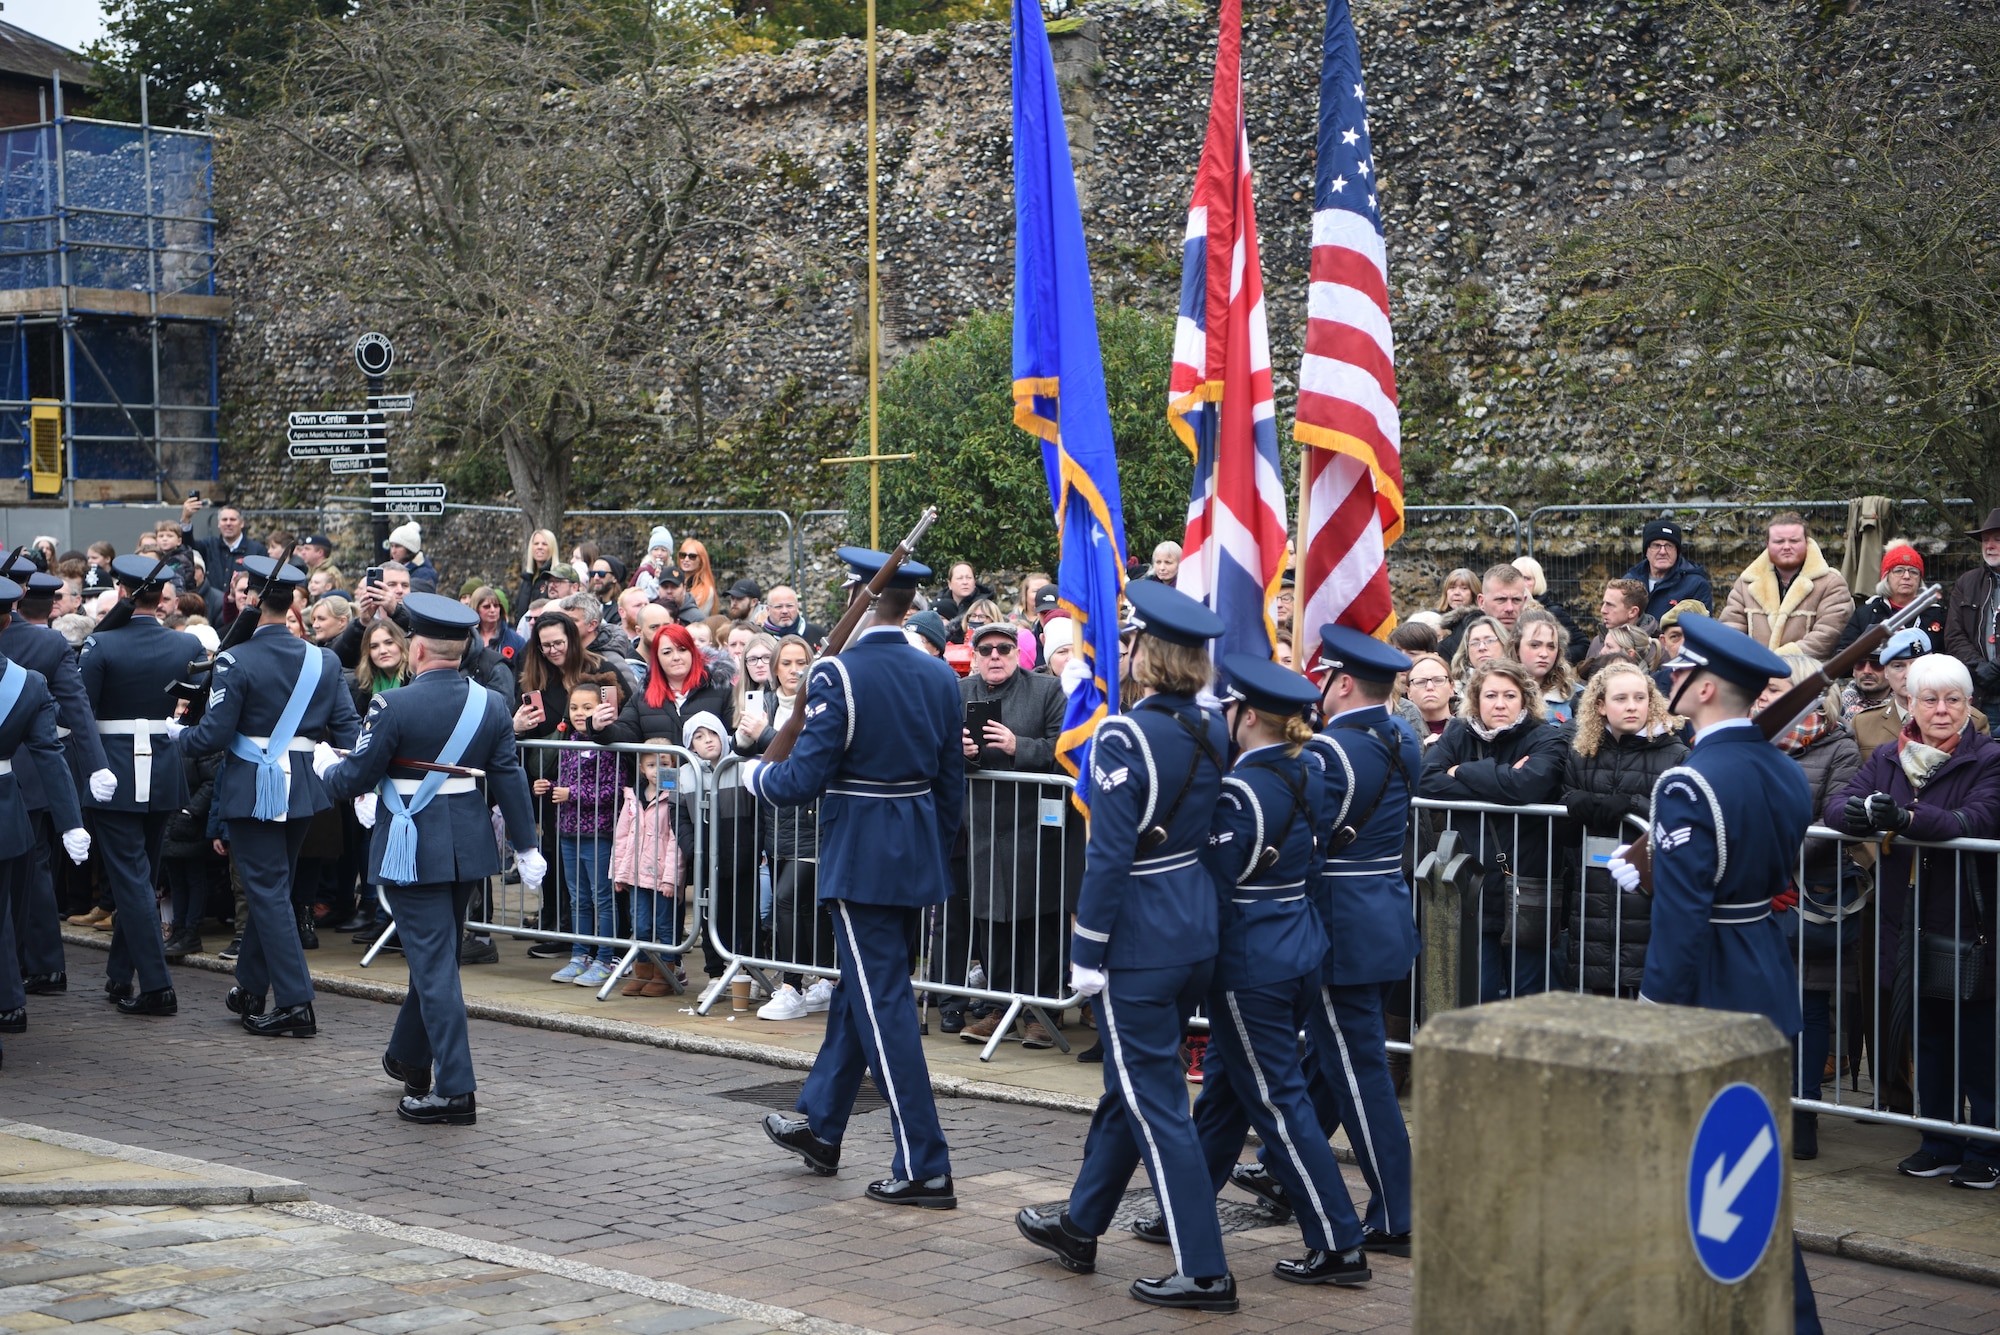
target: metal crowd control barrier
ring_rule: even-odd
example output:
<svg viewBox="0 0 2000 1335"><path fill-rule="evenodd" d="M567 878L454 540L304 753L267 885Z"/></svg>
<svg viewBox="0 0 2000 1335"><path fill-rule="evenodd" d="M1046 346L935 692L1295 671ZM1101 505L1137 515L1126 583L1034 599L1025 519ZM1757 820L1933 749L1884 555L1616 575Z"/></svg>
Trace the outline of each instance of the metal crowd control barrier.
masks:
<svg viewBox="0 0 2000 1335"><path fill-rule="evenodd" d="M1794 1110L1869 1119L1936 1134L2000 1141L2000 996L1994 996L1994 919L2000 906L2000 840L1963 838L1937 844L1893 841L1916 850L1911 878L1894 888L1884 883L1883 836L1857 836L1815 824L1799 851L1794 883L1803 898L1798 912L1779 919L1791 938L1805 1028L1799 1046ZM1636 998L1643 973L1651 900L1618 892L1602 867L1614 847L1644 826L1635 816L1618 838L1593 837L1558 804L1512 806L1418 798L1409 831L1415 906L1425 949L1412 976L1413 1026L1443 1010L1556 988ZM1902 926L1922 922L1933 948L1919 951ZM1828 1099L1822 1085L1830 1063L1835 1088Z"/></svg>
<svg viewBox="0 0 2000 1335"><path fill-rule="evenodd" d="M468 916L467 929L527 940L568 942L573 960L589 957L609 973L595 993L601 1002L633 969L643 952L671 991L679 992L678 960L701 943L703 887L708 880L704 842L697 835L704 825L709 786L698 778L685 788L680 777L702 773L693 754L678 746L523 740L518 745L531 787L548 875L538 892L507 876L489 879L487 891ZM368 966L394 936L393 920L360 960ZM495 828L495 835L508 865L505 830Z"/></svg>
<svg viewBox="0 0 2000 1335"><path fill-rule="evenodd" d="M926 1021L932 998L950 997L1003 1008L980 1055L988 1061L1016 1023L1031 1017L1064 1052L1069 1049L1055 1016L1082 1001L1065 990L1070 911L1082 870L1082 820L1068 800L1074 782L1062 774L974 771L967 781L965 852L953 858L955 891L947 903L924 914L911 984L924 998ZM725 966L695 1008L706 1015L739 980L755 979L774 993L784 983L839 979L829 918L817 900L818 804L783 809L753 799L739 781L744 758L732 756L708 774L708 944ZM984 972L983 985L974 985L975 966Z"/></svg>

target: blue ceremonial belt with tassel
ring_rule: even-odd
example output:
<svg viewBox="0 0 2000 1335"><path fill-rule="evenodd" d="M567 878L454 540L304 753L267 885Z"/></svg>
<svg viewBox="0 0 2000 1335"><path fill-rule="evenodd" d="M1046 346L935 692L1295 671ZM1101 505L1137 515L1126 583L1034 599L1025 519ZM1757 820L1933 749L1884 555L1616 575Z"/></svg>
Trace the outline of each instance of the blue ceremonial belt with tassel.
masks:
<svg viewBox="0 0 2000 1335"><path fill-rule="evenodd" d="M323 668L323 655L310 645L303 661L300 676L265 746L261 747L241 733L230 738L229 749L238 757L256 766L256 799L252 815L257 820L280 821L286 819L288 808L288 786L284 760L317 687Z"/></svg>
<svg viewBox="0 0 2000 1335"><path fill-rule="evenodd" d="M436 796L449 776L439 771L426 772L407 804L391 778L385 777L376 789L391 818L378 873L384 881L401 885L414 883L417 878L417 833L414 818ZM484 715L486 691L475 683L468 691L461 714L436 762L442 766L456 765L474 740Z"/></svg>

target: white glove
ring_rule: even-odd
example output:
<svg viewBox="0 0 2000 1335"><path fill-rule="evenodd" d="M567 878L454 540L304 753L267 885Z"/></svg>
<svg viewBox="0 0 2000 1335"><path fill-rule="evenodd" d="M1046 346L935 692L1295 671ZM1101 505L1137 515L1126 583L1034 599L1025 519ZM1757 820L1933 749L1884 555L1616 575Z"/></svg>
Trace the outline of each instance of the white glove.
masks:
<svg viewBox="0 0 2000 1335"><path fill-rule="evenodd" d="M176 719L165 720L164 729L169 739L177 738L182 733L187 730L188 725Z"/></svg>
<svg viewBox="0 0 2000 1335"><path fill-rule="evenodd" d="M108 768L102 768L88 775L88 790L93 800L101 803L110 801L116 793L117 783L115 772Z"/></svg>
<svg viewBox="0 0 2000 1335"><path fill-rule="evenodd" d="M91 846L91 837L88 831L80 826L62 833L61 838L65 850L75 864L82 865L87 861Z"/></svg>
<svg viewBox="0 0 2000 1335"><path fill-rule="evenodd" d="M1078 688L1091 679L1090 665L1079 655L1074 657L1065 666L1060 676L1061 686L1066 695L1073 695Z"/></svg>
<svg viewBox="0 0 2000 1335"><path fill-rule="evenodd" d="M1108 983L1108 975L1100 970L1088 968L1072 962L1070 969L1070 985L1073 992L1085 997L1094 996L1103 991Z"/></svg>
<svg viewBox="0 0 2000 1335"><path fill-rule="evenodd" d="M753 781L756 774L770 763L759 759L753 758L746 761L740 773L740 784L755 791Z"/></svg>
<svg viewBox="0 0 2000 1335"><path fill-rule="evenodd" d="M312 756L312 764L315 774L323 779L328 772L339 763L342 758L332 746L323 740L315 744Z"/></svg>
<svg viewBox="0 0 2000 1335"><path fill-rule="evenodd" d="M1614 850L1612 857L1607 861L1607 870L1621 891L1629 893L1638 889L1640 884L1640 874L1636 866L1625 860L1625 855L1631 848L1631 844L1623 844Z"/></svg>
<svg viewBox="0 0 2000 1335"><path fill-rule="evenodd" d="M539 889L545 881L548 865L545 856L537 849L532 848L516 853L516 863L523 885L529 889Z"/></svg>
<svg viewBox="0 0 2000 1335"><path fill-rule="evenodd" d="M365 829L372 829L376 823L378 798L375 793L369 792L354 799L354 808L357 820Z"/></svg>

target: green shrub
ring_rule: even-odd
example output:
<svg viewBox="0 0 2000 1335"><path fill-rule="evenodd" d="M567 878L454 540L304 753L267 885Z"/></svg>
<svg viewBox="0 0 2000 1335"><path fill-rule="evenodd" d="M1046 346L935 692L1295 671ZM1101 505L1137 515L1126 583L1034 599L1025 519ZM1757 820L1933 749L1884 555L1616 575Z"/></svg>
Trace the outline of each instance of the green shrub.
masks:
<svg viewBox="0 0 2000 1335"><path fill-rule="evenodd" d="M883 381L880 410L881 452L916 454L916 459L882 466L882 533L884 547L904 537L925 505L936 505L939 516L918 557L941 572L952 560L969 559L979 571L1041 569L1056 572L1057 540L1039 441L1013 425L1010 311L972 315L952 333L899 362ZM1097 313L1129 548L1145 558L1160 539L1179 539L1184 529L1191 472L1190 456L1167 425L1165 413L1173 334L1172 319L1134 310L1102 308ZM868 469L850 465L846 494L852 540L868 541ZM855 453L867 452L865 409Z"/></svg>

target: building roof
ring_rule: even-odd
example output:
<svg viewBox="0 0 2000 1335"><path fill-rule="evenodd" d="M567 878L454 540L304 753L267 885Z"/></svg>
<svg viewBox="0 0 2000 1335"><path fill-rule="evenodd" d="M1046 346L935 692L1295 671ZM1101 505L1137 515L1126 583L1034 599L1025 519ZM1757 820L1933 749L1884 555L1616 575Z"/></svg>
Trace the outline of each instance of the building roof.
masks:
<svg viewBox="0 0 2000 1335"><path fill-rule="evenodd" d="M59 73L63 83L91 87L98 83L95 66L79 54L11 24L0 20L0 74L12 74L41 80L49 78L52 73Z"/></svg>

